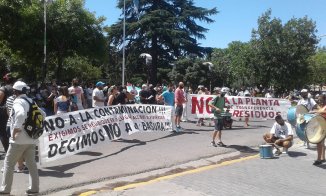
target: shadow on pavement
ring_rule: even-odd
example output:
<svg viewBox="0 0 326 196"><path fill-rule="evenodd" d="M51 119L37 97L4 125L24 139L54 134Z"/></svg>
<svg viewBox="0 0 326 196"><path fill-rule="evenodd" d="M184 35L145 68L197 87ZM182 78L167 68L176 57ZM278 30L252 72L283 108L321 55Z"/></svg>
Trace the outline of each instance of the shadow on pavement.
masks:
<svg viewBox="0 0 326 196"><path fill-rule="evenodd" d="M289 157L296 157L303 156L307 156L307 154L302 152L290 151L292 152L288 152Z"/></svg>
<svg viewBox="0 0 326 196"><path fill-rule="evenodd" d="M315 166L321 168L322 169L326 169L326 165L325 164L321 165Z"/></svg>
<svg viewBox="0 0 326 196"><path fill-rule="evenodd" d="M39 170L39 176L50 176L52 177L61 178L71 177L75 174L73 173L65 173L61 170L48 171L44 171L40 169Z"/></svg>
<svg viewBox="0 0 326 196"><path fill-rule="evenodd" d="M80 152L75 155L82 155L95 156L99 156L103 155L103 153L88 151L82 151L84 152Z"/></svg>
<svg viewBox="0 0 326 196"><path fill-rule="evenodd" d="M40 170L39 175L42 176L48 176L61 178L65 177L69 177L73 176L74 173L64 173L64 172L76 167L99 160L112 156L119 154L131 148L139 146L145 145L149 142L152 142L163 139L180 135L185 134L195 134L192 132L187 132L176 133L172 133L166 136L159 138L147 141L142 141L135 139L130 140L126 139L121 139L113 141L116 142L120 142L132 144L134 145L127 146L122 148L118 151L101 157L73 163L62 165L55 166L51 167L45 167L45 169L54 170L52 171L44 171ZM86 151L88 152L83 152L77 154L82 155L100 156L101 154L102 153Z"/></svg>
<svg viewBox="0 0 326 196"><path fill-rule="evenodd" d="M234 145L229 145L225 148L232 148L242 153L258 153L259 151L248 146Z"/></svg>

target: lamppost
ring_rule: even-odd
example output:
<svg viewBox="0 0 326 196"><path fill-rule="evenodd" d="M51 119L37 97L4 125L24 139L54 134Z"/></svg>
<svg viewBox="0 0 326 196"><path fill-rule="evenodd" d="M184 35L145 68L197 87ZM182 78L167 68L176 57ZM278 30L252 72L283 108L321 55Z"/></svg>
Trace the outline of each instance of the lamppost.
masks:
<svg viewBox="0 0 326 196"><path fill-rule="evenodd" d="M145 58L145 63L147 67L147 78L149 78L150 72L149 73L150 68L149 70L151 63L152 65L152 56L150 54L146 53L141 53L139 57L141 58Z"/></svg>
<svg viewBox="0 0 326 196"><path fill-rule="evenodd" d="M211 87L212 73L212 69L214 65L212 64L214 63L209 62L205 62L202 64L208 66L210 73L209 73L210 87L210 93L211 91Z"/></svg>
<svg viewBox="0 0 326 196"><path fill-rule="evenodd" d="M43 0L44 14L44 51L43 68L43 81L45 80L46 76L46 67L47 65L46 66L47 58L47 48L46 44L47 36L47 8L46 3L47 5L47 0Z"/></svg>
<svg viewBox="0 0 326 196"><path fill-rule="evenodd" d="M125 84L125 44L126 28L126 10L125 12L126 8L126 4L125 0L124 1L124 6L123 10L124 14L123 25L123 55L122 70L122 86L126 85Z"/></svg>

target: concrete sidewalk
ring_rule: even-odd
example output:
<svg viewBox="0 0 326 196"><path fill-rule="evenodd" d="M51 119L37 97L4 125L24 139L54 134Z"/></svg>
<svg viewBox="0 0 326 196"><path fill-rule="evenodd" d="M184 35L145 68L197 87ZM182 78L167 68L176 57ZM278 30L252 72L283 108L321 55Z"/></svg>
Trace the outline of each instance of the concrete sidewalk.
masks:
<svg viewBox="0 0 326 196"><path fill-rule="evenodd" d="M179 134L175 134L167 132L158 132L142 134L134 134L124 140L109 143L106 148L94 148L90 151L83 152L63 159L39 166L40 182L40 190L42 194L63 195L68 195L88 188L87 185L96 185L101 182L106 184L114 181L119 182L122 177L126 177L138 175L143 175L142 178L150 176L148 172L164 169L167 173L170 168L174 168L176 173L185 164L184 168L197 167L218 162L224 159L236 158L238 156L243 156L243 153L258 153L258 146L263 142L262 135L270 129L274 121L265 121L261 122L250 122L250 128L243 128L243 122L235 122L232 130L225 130L223 133L223 141L229 146L226 148L215 148L210 145L212 131L213 127L198 127L193 123L181 123L185 129L183 133ZM25 173L15 173L12 189L12 195L22 195L25 191L28 185L28 175ZM63 190L69 190L64 194L59 193ZM262 160L268 162L278 160ZM297 158L305 158L300 156ZM3 160L0 164L2 166Z"/></svg>
<svg viewBox="0 0 326 196"><path fill-rule="evenodd" d="M304 196L308 195L319 196L326 195L326 163L319 166L313 166L312 164L316 157L316 153L314 149L307 149L301 146L301 141L290 150L288 155L283 154L273 159L260 159L259 156L245 160L224 165L200 172L196 172L165 180L159 180L154 183L147 183L144 181L146 185L137 186L133 188L120 191L112 191L108 183L95 184L87 187L82 187L83 189L73 193L76 194L84 193L86 195L135 196L141 195L144 196L150 196L154 195L159 196L167 195L172 196L188 195L195 196L213 196L218 195L229 196L244 196L242 195L259 196L264 195L271 196L278 195L291 196L295 195L300 196ZM127 182L137 181L135 176L119 179ZM73 190L61 192L61 195L71 195ZM222 159L224 157L216 157L210 160L215 162L218 158ZM142 176L137 177L142 179ZM117 178L115 182L119 181Z"/></svg>

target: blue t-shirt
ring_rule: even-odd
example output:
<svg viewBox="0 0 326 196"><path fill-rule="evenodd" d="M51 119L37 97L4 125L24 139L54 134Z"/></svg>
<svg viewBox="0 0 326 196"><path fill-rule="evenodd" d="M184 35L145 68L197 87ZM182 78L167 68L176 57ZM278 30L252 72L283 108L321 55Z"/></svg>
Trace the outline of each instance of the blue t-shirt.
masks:
<svg viewBox="0 0 326 196"><path fill-rule="evenodd" d="M164 102L168 104L170 106L174 106L174 99L175 95L174 97L174 92L170 92L167 90L168 91L164 91L162 94L163 99L164 97Z"/></svg>

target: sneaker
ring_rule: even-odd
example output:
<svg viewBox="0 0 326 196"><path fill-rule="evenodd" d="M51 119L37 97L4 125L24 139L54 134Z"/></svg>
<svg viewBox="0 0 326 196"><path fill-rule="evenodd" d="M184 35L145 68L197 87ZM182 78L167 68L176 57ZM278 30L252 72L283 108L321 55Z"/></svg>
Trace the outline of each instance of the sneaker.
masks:
<svg viewBox="0 0 326 196"><path fill-rule="evenodd" d="M213 147L217 147L216 143L214 142L216 141L212 141L211 144Z"/></svg>
<svg viewBox="0 0 326 196"><path fill-rule="evenodd" d="M25 193L25 194L30 195L36 195L40 192L39 191L35 191L27 190Z"/></svg>
<svg viewBox="0 0 326 196"><path fill-rule="evenodd" d="M288 154L288 149L283 149L282 154Z"/></svg>
<svg viewBox="0 0 326 196"><path fill-rule="evenodd" d="M318 160L314 161L313 165L320 165L326 161L324 160Z"/></svg>
<svg viewBox="0 0 326 196"><path fill-rule="evenodd" d="M226 147L226 145L222 142L218 142L217 145L221 147Z"/></svg>
<svg viewBox="0 0 326 196"><path fill-rule="evenodd" d="M0 194L3 195L10 195L10 192L7 192L0 190Z"/></svg>
<svg viewBox="0 0 326 196"><path fill-rule="evenodd" d="M278 156L283 153L278 149L274 148L273 151L274 156Z"/></svg>
<svg viewBox="0 0 326 196"><path fill-rule="evenodd" d="M176 128L180 129L182 127L180 125L176 125Z"/></svg>
<svg viewBox="0 0 326 196"><path fill-rule="evenodd" d="M22 167L18 167L18 170L17 168L16 173L21 173L29 171L28 170L28 169L24 164Z"/></svg>

